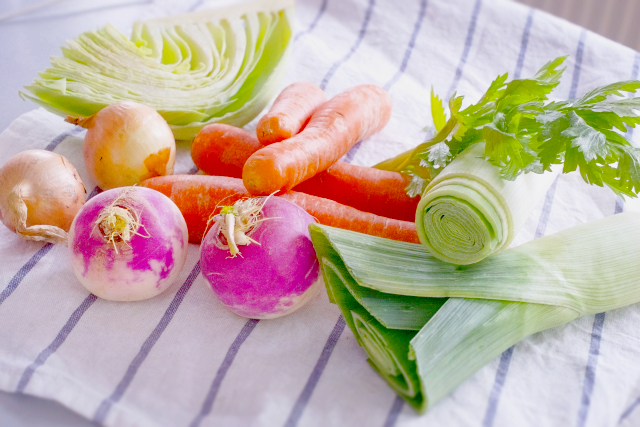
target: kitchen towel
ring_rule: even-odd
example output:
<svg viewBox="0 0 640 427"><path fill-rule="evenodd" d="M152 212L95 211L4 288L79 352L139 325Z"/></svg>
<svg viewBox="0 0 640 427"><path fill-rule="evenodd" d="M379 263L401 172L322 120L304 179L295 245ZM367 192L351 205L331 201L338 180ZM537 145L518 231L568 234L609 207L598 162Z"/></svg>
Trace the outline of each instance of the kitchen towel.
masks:
<svg viewBox="0 0 640 427"><path fill-rule="evenodd" d="M640 311L639 305L579 319L569 324L531 336L504 352L421 417L408 407L367 364L365 354L324 291L301 310L280 319L259 321L240 318L224 308L215 298L200 273L197 245L190 245L187 263L175 284L160 296L143 302L119 303L97 299L82 287L71 270L66 247L25 241L0 225L0 389L53 399L104 426L403 426L632 426L640 424ZM430 119L429 93L432 89L443 98L462 93L466 102L475 102L497 75L507 72L513 77L528 77L550 59L567 54L565 76L553 95L558 98L574 98L597 86L638 77L640 58L636 52L548 14L512 2L497 0L299 0L294 13L296 29L284 85L303 80L319 84L330 97L356 84L373 83L388 89L394 103L391 121L382 132L354 146L344 159L357 165L371 165L423 142ZM626 203L607 189L586 185L578 174L562 175L539 203L512 245L625 210L640 210L634 201ZM39 108L16 119L0 136L0 165L17 152L30 148L48 149L65 156L78 168L89 194L98 191L86 173L81 152L84 131ZM139 19L214 7L215 1L176 2L159 0L150 3ZM176 173L194 173L188 143L179 143ZM245 128L255 129L255 120Z"/></svg>

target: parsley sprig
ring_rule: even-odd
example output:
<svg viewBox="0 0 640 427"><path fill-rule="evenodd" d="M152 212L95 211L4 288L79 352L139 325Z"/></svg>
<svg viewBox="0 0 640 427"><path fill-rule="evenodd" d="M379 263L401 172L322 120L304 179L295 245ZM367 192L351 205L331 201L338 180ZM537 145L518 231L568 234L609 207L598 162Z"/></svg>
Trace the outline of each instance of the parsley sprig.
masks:
<svg viewBox="0 0 640 427"><path fill-rule="evenodd" d="M461 152L474 143L485 142L484 158L499 168L503 179L513 180L522 173L542 173L551 169L552 165L563 164L563 173L579 170L585 182L601 186L606 185L617 194L635 197L640 189L640 149L632 145L625 137L628 128L640 123L636 110L640 110L640 98L629 98L623 92L632 93L640 88L640 81L624 81L596 88L577 100L550 101L548 96L560 81L564 68L560 68L566 57L559 57L545 64L533 78L507 81L508 74L496 77L478 103L461 109L463 97L454 94L448 102L448 115L441 99L431 92L431 109L435 131L432 137L405 155L405 161L395 163L402 172L413 177L408 190L411 195L420 194L428 181L434 177Z"/></svg>

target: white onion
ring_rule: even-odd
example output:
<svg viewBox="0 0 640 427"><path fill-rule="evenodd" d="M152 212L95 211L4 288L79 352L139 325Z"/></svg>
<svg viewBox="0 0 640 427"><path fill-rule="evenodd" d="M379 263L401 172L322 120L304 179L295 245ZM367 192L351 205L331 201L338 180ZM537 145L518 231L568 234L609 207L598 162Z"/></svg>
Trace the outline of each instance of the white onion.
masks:
<svg viewBox="0 0 640 427"><path fill-rule="evenodd" d="M84 142L84 158L86 168L90 176L102 190L139 184L144 180L157 176L169 175L173 173L176 153L176 146L173 134L168 124L157 111L150 107L130 101L124 101L106 107L90 117L67 117L66 121L88 128Z"/></svg>
<svg viewBox="0 0 640 427"><path fill-rule="evenodd" d="M21 152L9 159L0 169L0 220L11 230L25 239L55 243L62 243L66 241L67 233L76 214L87 200L85 188L75 167L63 156L48 151L34 149Z"/></svg>

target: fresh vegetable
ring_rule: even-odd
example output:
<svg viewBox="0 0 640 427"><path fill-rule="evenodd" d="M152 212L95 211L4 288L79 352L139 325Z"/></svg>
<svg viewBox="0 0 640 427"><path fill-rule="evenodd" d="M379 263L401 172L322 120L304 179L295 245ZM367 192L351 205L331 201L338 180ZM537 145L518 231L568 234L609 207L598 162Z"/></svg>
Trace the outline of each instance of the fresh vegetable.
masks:
<svg viewBox="0 0 640 427"><path fill-rule="evenodd" d="M326 101L326 95L320 87L310 82L296 82L286 87L276 99L268 112L262 117L258 123L256 131L257 137L262 144L267 145L285 140L297 134L305 127L313 113Z"/></svg>
<svg viewBox="0 0 640 427"><path fill-rule="evenodd" d="M419 199L410 197L403 190L409 181L398 172L386 171L363 166L354 165L344 162L338 161L326 170L294 187L294 191L298 191L336 201L359 210L394 219L413 222ZM253 134L243 129L223 124L213 124L207 126L200 131L192 143L192 158L197 167L209 175L220 175L241 178L242 168L249 156L263 146Z"/></svg>
<svg viewBox="0 0 640 427"><path fill-rule="evenodd" d="M446 262L461 265L472 264L506 249L520 230L536 205L544 195L557 176L553 171L542 174L522 174L512 181L501 179L500 169L482 159L484 144L475 144L462 153L441 172L427 187L418 205L415 218L419 238L424 247L434 256Z"/></svg>
<svg viewBox="0 0 640 427"><path fill-rule="evenodd" d="M221 212L213 218L213 224L202 242L200 262L202 273L221 302L238 315L250 318L267 319L279 317L297 310L317 293L321 283L318 263L308 231L309 224L315 223L314 218L295 204L277 197L241 199L234 204L222 207Z"/></svg>
<svg viewBox="0 0 640 427"><path fill-rule="evenodd" d="M322 105L313 115L304 130L297 135L284 141L266 146L255 153L247 160L243 169L243 182L252 195L267 195L280 190L290 190L301 182L327 169L344 155L357 142L381 130L389 120L391 113L391 98L385 90L375 85L360 85L340 93Z"/></svg>
<svg viewBox="0 0 640 427"><path fill-rule="evenodd" d="M217 175L241 178L242 174L242 169L246 160L256 151L263 147L263 146L253 133L237 127L218 123L205 126L196 136L192 142L191 153L195 165L201 170L210 175Z"/></svg>
<svg viewBox="0 0 640 427"><path fill-rule="evenodd" d="M98 297L115 301L136 301L150 298L164 291L175 281L185 262L187 253L188 232L184 218L174 203L161 193L144 187L125 187L102 192L88 201L74 219L70 229L68 244L74 273L83 286Z"/></svg>
<svg viewBox="0 0 640 427"><path fill-rule="evenodd" d="M413 245L319 225L309 227L331 300L340 306L345 319L368 354L370 363L408 403L420 412L427 410L499 354L528 335L569 322L574 319L640 302L640 289L637 278L637 254L640 250L640 214L631 212L615 215L565 230L504 251L479 263L461 268L432 258L421 245Z"/></svg>
<svg viewBox="0 0 640 427"><path fill-rule="evenodd" d="M176 154L176 145L172 132L164 119L153 108L130 101L124 101L106 107L90 117L74 117L68 116L65 120L88 129L85 136L83 149L86 170L102 190L139 184L144 179L173 173Z"/></svg>
<svg viewBox="0 0 640 427"><path fill-rule="evenodd" d="M89 116L118 101L130 100L145 104L158 111L170 125L176 140L191 140L200 128L210 123L221 122L241 126L249 122L263 110L275 94L282 78L292 39L292 16L293 0L256 0L210 10L153 20L134 24L130 40L112 25L81 34L62 48L63 57L52 57L50 68L43 72L21 95L60 115Z"/></svg>
<svg viewBox="0 0 640 427"><path fill-rule="evenodd" d="M174 175L154 178L144 181L142 185L157 190L168 196L180 209L187 221L190 241L194 243L200 242L208 228L208 221L221 205L231 205L240 199L250 196L240 179L220 176L188 175ZM382 217L355 209L330 200L298 192L288 192L279 196L300 206L319 221L320 223L388 238L418 243L419 242L414 223Z"/></svg>
<svg viewBox="0 0 640 427"><path fill-rule="evenodd" d="M0 219L6 227L25 239L58 243L66 242L68 231L74 217L86 201L86 190L76 169L64 156L44 150L33 149L20 152L9 159L0 169Z"/></svg>
<svg viewBox="0 0 640 427"><path fill-rule="evenodd" d="M640 108L640 98L623 97L623 92L633 93L640 88L640 81L624 81L597 88L574 100L550 102L547 97L559 83L564 69L560 68L566 57L559 57L545 64L533 78L507 81L507 74L498 77L490 86L479 102L461 110L463 97L454 95L449 101L449 114L448 118L440 99L432 93L431 100L432 115L436 133L431 139L413 149L380 164L380 168L404 172L412 177L413 182L409 189L410 194L422 194L424 187L448 164L473 144L484 143L482 154L487 161L499 168L501 177L506 180L513 180L520 175L533 172L538 174L551 170L552 165L563 164L563 172L567 173L578 169L586 183L609 186L616 194L634 197L640 189L640 149L633 146L624 136L628 126L634 126L640 122L637 112Z"/></svg>
<svg viewBox="0 0 640 427"><path fill-rule="evenodd" d="M362 211L397 220L414 222L417 208L420 198L409 197L404 190L409 180L398 172L386 171L364 166L355 165L345 162L338 161L326 170L294 187L294 191L305 193L335 201Z"/></svg>

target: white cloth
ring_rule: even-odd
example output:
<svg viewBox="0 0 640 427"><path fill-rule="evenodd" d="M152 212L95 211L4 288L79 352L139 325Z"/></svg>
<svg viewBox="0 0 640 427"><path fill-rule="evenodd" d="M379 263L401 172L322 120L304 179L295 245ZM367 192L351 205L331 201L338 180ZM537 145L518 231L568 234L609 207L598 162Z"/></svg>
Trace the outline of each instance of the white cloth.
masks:
<svg viewBox="0 0 640 427"><path fill-rule="evenodd" d="M395 393L369 366L352 333L338 321L339 312L323 292L299 311L280 319L255 322L234 315L218 303L196 267L199 246L190 244L186 265L175 285L158 297L143 302L119 303L93 299L76 279L69 264L66 247L23 241L0 225L0 389L55 399L80 414L110 426L380 426L593 426L640 425L640 364L640 307L634 306L583 319L530 337L490 363L422 417L396 399ZM429 94L431 87L443 97L456 91L475 101L499 73L527 77L555 56L569 55L565 77L555 93L558 98L577 96L596 86L637 77L638 57L632 50L546 14L512 2L469 0L300 0L295 11L296 37L283 86L302 79L324 85L329 96L360 83L375 83L388 88L394 103L393 117L385 130L365 141L346 158L360 165L370 165L422 142L424 126L430 125ZM562 176L532 214L514 244L633 207L633 203L624 205L607 189L586 185L576 173ZM19 117L0 136L0 164L22 149L53 147L77 166L89 191L95 187L83 167L82 134L60 118L39 109ZM150 4L140 19L210 6L205 2L181 5L165 0ZM187 144L180 144L176 173L186 173L193 167Z"/></svg>

